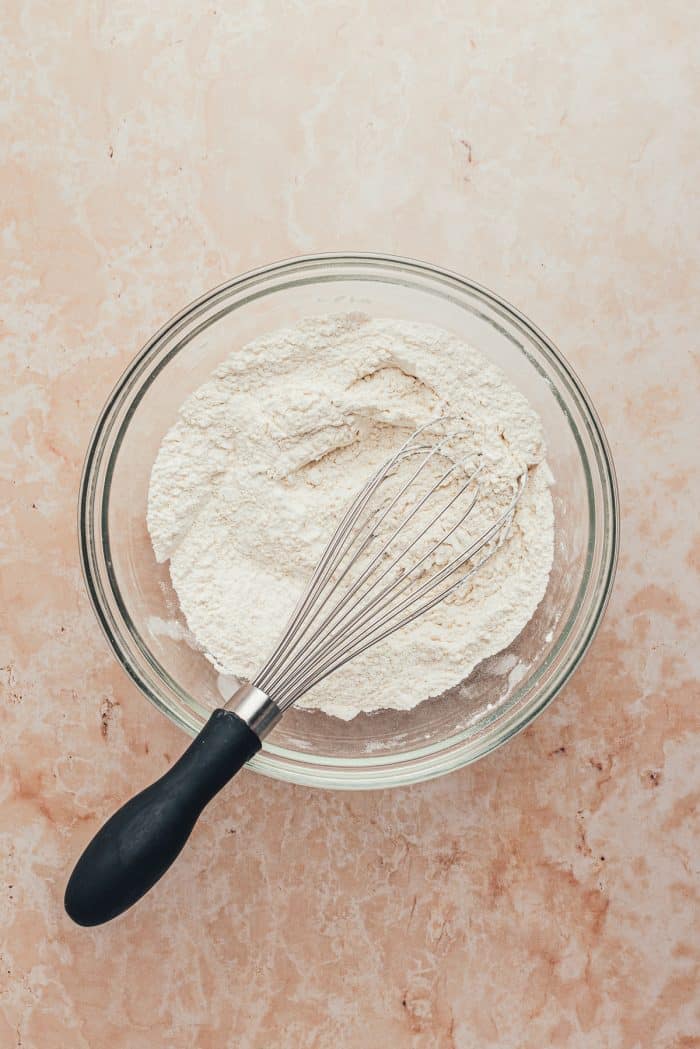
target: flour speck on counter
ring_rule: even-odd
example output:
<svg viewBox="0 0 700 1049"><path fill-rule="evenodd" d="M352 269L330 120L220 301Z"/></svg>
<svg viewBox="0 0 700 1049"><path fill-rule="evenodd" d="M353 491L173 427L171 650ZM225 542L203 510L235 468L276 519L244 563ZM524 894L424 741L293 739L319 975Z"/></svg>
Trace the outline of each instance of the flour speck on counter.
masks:
<svg viewBox="0 0 700 1049"><path fill-rule="evenodd" d="M550 483L541 424L535 411L499 368L458 338L433 326L351 314L308 318L294 327L275 331L235 351L182 406L179 417L165 437L151 472L147 524L158 561L169 561L171 579L189 628L207 657L221 673L251 680L270 655L344 507L371 474L416 428L442 415L457 418L468 433L469 446L484 461L482 513L488 515L490 494L528 469L528 484L517 507L508 540L471 580L448 600L325 679L296 704L348 719L365 710L409 708L460 683L480 661L506 648L527 624L545 593L553 556L554 525Z"/></svg>

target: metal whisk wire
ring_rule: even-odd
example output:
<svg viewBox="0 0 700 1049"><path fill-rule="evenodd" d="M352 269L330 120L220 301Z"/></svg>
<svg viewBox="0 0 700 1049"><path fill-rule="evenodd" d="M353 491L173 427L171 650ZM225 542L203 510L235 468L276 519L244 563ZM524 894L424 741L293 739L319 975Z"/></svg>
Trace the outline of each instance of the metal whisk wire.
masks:
<svg viewBox="0 0 700 1049"><path fill-rule="evenodd" d="M439 604L467 582L498 549L507 538L516 508L528 481L525 469L514 483L510 501L496 519L443 566L428 570L428 579L420 580L421 571L435 554L460 530L480 499L483 464L471 457L456 461L445 449L468 431L460 429L438 435L424 434L453 420L444 418L429 422L414 432L390 459L383 463L351 502L324 551L278 645L253 682L283 711L334 670ZM468 475L413 537L395 553L393 547L440 489L462 468ZM397 525L389 524L389 538L380 537L381 527L412 492L429 465L441 455L451 463L400 516ZM384 504L375 500L383 484L397 472L402 463L419 456L418 466ZM465 506L459 506L457 520L445 528L446 514L464 498ZM409 556L427 535L428 548L411 562ZM379 549L370 554L368 564L361 565L362 557L379 538ZM360 564L360 572L353 581L351 572ZM449 581L458 572L458 580Z"/></svg>
<svg viewBox="0 0 700 1049"><path fill-rule="evenodd" d="M297 629L318 591L322 589L337 563L337 553L352 528L356 523L369 500L394 465L417 436L431 424L425 426L414 432L392 457L380 466L363 487L349 506L324 551L305 590L300 599L274 652L254 681L258 688L270 687L275 679L274 670L281 662L291 646L295 647L307 631L309 623Z"/></svg>
<svg viewBox="0 0 700 1049"><path fill-rule="evenodd" d="M390 546L448 477L457 467L456 462L443 474L405 516L368 565L305 643L300 655L314 643L314 657L305 664L305 670L313 669L323 656L340 640L347 641L372 615L382 611L412 582L411 576L415 574L442 543L446 542L468 516L478 496L478 489L462 516L448 532L434 543L410 568L402 571L399 584L392 580L369 601L368 597L418 543L436 522L476 478L480 470L475 470L454 496L393 559L366 589L356 603L346 613L341 614L351 600L369 578ZM334 585L336 590L374 536L391 509L408 489L427 461L426 459L384 512ZM286 691L299 675L293 673L299 660L300 652L280 684ZM362 635L362 639L388 619L386 615L381 622L374 622ZM314 621L328 600L328 594L313 617ZM347 646L335 654L342 655L347 651Z"/></svg>
<svg viewBox="0 0 700 1049"><path fill-rule="evenodd" d="M298 646L313 622L317 620L333 593L337 592L346 577L376 536L381 525L419 475L448 439L457 435L451 434L431 448L414 473L384 509L378 506L357 531L347 551L329 558L329 563L325 566L315 592L316 598L321 594L335 567L352 548L357 543L362 540L358 548L347 561L340 575L334 582L333 590L327 592L294 640ZM321 639L327 641L329 634L328 625L334 628L329 635L336 638L340 624L337 620L338 615L369 577L393 541L420 510L435 491L457 467L456 462L442 476L404 518L361 574L347 590L338 603L306 641L306 646ZM386 463L381 469L380 483L391 474L391 468L402 460L427 449L423 446L414 449L404 446L390 462L388 471ZM375 580L363 596L363 600L395 566L399 560L425 533L433 522L429 522L422 531ZM288 684L289 672L294 669L299 656L297 652L281 681L279 672L266 682L267 687L285 688ZM351 525L346 525L338 530L335 537L343 539ZM377 490L373 486L371 495Z"/></svg>

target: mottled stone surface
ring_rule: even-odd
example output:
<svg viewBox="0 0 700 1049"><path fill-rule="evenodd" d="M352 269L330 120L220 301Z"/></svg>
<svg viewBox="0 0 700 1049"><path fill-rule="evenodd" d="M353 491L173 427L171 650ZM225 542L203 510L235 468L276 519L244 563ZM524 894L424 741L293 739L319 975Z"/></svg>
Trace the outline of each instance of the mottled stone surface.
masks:
<svg viewBox="0 0 700 1049"><path fill-rule="evenodd" d="M700 543L698 509L699 286L698 13L688 0L660 4L438 1L428 4L251 0L219 4L8 2L0 13L3 86L1 483L0 1046L4 1049L241 1049L547 1049L685 1049L698 1044L698 642ZM61 910L65 879L78 852L115 804L166 767L185 739L142 699L113 661L87 602L78 567L74 510L81 462L98 409L130 357L172 311L236 272L303 251L376 249L423 258L469 274L517 304L554 338L579 370L606 424L620 476L624 534L617 586L604 625L576 679L538 722L491 758L440 781L392 792L348 796L291 787L248 774L212 806L161 889L119 922L91 932L73 928Z"/></svg>

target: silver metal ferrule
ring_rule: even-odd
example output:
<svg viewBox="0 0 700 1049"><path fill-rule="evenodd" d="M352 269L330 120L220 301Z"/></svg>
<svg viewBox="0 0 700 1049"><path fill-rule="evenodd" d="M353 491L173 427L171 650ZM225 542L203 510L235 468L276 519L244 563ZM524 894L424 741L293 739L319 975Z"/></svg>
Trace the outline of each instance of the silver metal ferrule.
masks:
<svg viewBox="0 0 700 1049"><path fill-rule="evenodd" d="M225 709L230 710L243 720L256 735L261 739L267 734L280 718L282 713L278 706L261 690L253 685L244 685L235 692L225 705Z"/></svg>

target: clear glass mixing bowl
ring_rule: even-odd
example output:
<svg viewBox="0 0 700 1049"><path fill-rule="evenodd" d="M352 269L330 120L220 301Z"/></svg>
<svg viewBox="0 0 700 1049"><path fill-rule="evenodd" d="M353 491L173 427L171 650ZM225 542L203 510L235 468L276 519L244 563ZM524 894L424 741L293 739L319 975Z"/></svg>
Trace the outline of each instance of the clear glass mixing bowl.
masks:
<svg viewBox="0 0 700 1049"><path fill-rule="evenodd" d="M250 767L275 777L309 785L346 789L385 787L430 779L480 758L513 736L544 709L571 676L592 640L609 596L617 558L619 523L615 475L604 433L582 385L558 350L529 320L497 296L461 276L418 262L381 255L331 255L298 258L240 276L200 298L167 323L146 345L120 379L98 421L88 450L80 491L81 556L87 587L99 620L115 654L146 697L191 734L199 730L212 709L222 703L218 676L207 660L184 639L184 624L166 567L156 562L145 524L150 470L162 438L175 419L180 405L235 348L272 329L293 324L308 315L351 311L434 324L455 333L497 363L541 414L555 483L556 540L554 562L547 593L532 621L507 650L481 664L460 686L409 711L382 711L344 722L319 712L290 710L269 736Z"/></svg>

